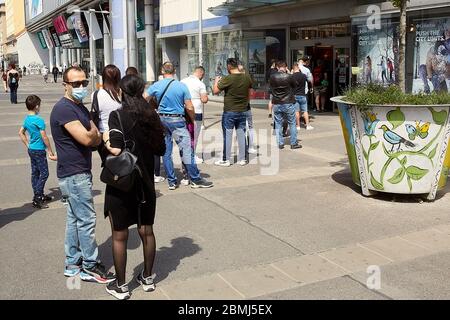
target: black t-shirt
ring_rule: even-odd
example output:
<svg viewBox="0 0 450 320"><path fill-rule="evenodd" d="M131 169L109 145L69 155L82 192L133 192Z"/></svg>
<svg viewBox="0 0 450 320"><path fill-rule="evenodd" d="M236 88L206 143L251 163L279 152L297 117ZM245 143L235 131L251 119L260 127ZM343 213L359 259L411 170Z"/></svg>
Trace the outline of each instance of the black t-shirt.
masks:
<svg viewBox="0 0 450 320"><path fill-rule="evenodd" d="M295 84L294 94L297 96L306 96L306 89L307 79L306 75L301 72L297 72L292 75L292 76L294 79L296 86Z"/></svg>
<svg viewBox="0 0 450 320"><path fill-rule="evenodd" d="M82 104L78 105L72 101L66 98L62 98L53 108L50 118L51 130L57 153L58 158L57 169L57 174L58 178L64 178L83 173L90 173L92 168L92 153L91 148L79 144L69 133L64 127L65 124L78 120L87 130L91 130L90 121L90 114L87 108Z"/></svg>

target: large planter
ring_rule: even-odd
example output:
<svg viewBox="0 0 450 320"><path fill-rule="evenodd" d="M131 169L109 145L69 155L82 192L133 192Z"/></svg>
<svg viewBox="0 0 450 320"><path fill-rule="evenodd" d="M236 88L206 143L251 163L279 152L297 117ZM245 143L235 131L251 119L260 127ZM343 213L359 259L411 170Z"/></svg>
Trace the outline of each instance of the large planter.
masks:
<svg viewBox="0 0 450 320"><path fill-rule="evenodd" d="M377 105L361 107L343 100L344 96L331 99L338 104L341 122L353 179L354 182L362 188L362 193L367 196L380 192L399 194L428 194L427 199L434 200L438 191L446 186L450 165L450 151L448 147L450 136L450 105L416 106L403 105L381 106Z"/></svg>

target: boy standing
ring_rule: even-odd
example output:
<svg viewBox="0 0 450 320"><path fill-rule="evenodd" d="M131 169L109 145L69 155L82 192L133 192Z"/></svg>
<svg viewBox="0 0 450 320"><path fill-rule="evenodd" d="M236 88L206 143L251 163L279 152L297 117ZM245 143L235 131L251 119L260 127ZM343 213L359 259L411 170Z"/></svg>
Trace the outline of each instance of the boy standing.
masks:
<svg viewBox="0 0 450 320"><path fill-rule="evenodd" d="M35 95L32 95L26 98L26 106L29 111L19 132L19 136L27 148L31 163L32 175L31 179L34 196L32 204L34 208L41 209L45 209L49 207L44 203L52 200L52 198L44 194L44 187L49 175L46 151L47 149L50 160L54 161L58 160L56 156L53 152L50 142L45 130L45 121L39 116L41 99ZM26 132L28 132L29 138L27 137Z"/></svg>

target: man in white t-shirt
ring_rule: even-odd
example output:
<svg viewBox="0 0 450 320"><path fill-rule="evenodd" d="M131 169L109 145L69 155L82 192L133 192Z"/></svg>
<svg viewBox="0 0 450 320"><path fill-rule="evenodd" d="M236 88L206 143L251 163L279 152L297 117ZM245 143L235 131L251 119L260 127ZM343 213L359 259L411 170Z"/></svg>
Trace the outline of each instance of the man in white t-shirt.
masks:
<svg viewBox="0 0 450 320"><path fill-rule="evenodd" d="M306 90L305 94L308 94L309 92L309 87L313 88L313 76L311 71L308 67L310 63L310 62L309 58L305 57L303 57L298 62L300 69L301 72L306 75L307 79L307 83L305 89Z"/></svg>
<svg viewBox="0 0 450 320"><path fill-rule="evenodd" d="M185 84L188 88L190 92L192 100L195 110L195 131L194 152L195 152L203 123L203 105L208 102L208 96L205 84L201 81L204 77L205 73L205 69L201 66L198 66L194 71L192 75L187 78L183 79L181 82ZM197 156L196 157L196 163L203 163L203 159Z"/></svg>

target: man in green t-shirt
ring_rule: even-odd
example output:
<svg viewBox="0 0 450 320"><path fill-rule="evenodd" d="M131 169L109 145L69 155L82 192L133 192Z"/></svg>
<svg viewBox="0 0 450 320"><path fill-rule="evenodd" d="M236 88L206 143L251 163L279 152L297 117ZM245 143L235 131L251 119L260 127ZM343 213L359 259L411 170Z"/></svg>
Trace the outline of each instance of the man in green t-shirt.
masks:
<svg viewBox="0 0 450 320"><path fill-rule="evenodd" d="M238 68L239 64L236 58L231 58L227 60L227 67L229 75L223 78L217 76L213 90L214 94L218 94L223 91L225 92L224 105L224 112L222 118L223 137L224 141L223 155L223 159L216 162L215 165L227 167L231 166L230 158L231 154L233 130L236 129L238 138L239 150L238 163L242 166L248 164L246 157L246 126L247 112L250 107L250 92L253 82L249 75L241 73Z"/></svg>

